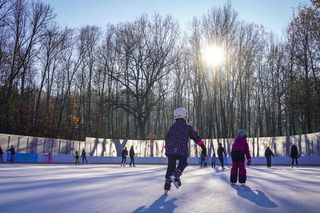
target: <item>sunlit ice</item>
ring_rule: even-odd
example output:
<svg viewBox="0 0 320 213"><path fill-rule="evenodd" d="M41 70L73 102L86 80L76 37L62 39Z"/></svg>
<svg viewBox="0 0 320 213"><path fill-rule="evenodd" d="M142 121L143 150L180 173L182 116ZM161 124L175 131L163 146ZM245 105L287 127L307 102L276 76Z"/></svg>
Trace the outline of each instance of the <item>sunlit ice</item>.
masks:
<svg viewBox="0 0 320 213"><path fill-rule="evenodd" d="M206 45L202 50L202 59L204 62L206 64L211 67L215 67L222 64L224 62L225 54L223 48L222 48L217 45Z"/></svg>

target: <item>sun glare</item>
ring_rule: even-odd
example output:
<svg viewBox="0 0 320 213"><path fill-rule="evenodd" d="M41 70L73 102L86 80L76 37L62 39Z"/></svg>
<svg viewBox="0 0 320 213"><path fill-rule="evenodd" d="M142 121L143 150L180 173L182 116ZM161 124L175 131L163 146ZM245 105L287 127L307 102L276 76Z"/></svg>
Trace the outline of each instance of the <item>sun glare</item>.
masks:
<svg viewBox="0 0 320 213"><path fill-rule="evenodd" d="M212 67L215 67L223 63L224 59L224 53L223 49L217 46L211 46L209 45L203 49L202 56L204 62L208 65Z"/></svg>

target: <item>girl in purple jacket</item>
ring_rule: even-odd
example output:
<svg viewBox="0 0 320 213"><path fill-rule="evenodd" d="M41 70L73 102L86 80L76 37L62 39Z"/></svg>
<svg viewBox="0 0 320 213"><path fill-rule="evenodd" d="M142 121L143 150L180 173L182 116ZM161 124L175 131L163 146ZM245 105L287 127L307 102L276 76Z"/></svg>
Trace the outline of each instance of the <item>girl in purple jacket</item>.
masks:
<svg viewBox="0 0 320 213"><path fill-rule="evenodd" d="M171 183L173 183L177 189L181 186L180 176L188 164L187 159L189 154L188 149L189 138L193 139L202 149L202 154L206 156L206 148L202 140L192 126L187 123L186 121L188 117L188 111L184 108L177 108L174 112L175 123L170 127L166 135L165 140L165 154L168 158L167 170L165 177L166 178L164 188L166 194L171 188ZM176 161L179 160L178 166L176 166Z"/></svg>
<svg viewBox="0 0 320 213"><path fill-rule="evenodd" d="M232 167L231 171L230 180L231 184L235 184L237 181L237 177L240 183L242 184L240 185L244 185L246 181L245 157L246 155L247 161L247 165L251 165L251 158L249 150L249 147L246 139L247 135L246 131L242 130L239 130L232 146L231 156L232 158Z"/></svg>

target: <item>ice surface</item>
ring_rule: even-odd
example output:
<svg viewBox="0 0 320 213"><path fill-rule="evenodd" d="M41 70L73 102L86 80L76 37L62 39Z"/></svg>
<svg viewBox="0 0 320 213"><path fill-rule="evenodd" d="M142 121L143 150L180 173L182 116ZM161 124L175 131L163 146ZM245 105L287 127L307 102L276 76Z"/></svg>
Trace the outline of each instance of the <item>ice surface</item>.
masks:
<svg viewBox="0 0 320 213"><path fill-rule="evenodd" d="M171 190L167 196L162 195L166 165L137 165L137 167L120 167L120 165L62 165L0 164L0 213L15 212L47 213L52 212L130 212L197 212L285 212L319 212L320 188L320 167L308 167L294 168L281 166L270 169L260 166L254 166L247 169L248 179L246 186L231 186L228 181L230 168L224 169L200 168L196 166L188 166L181 177L182 186L178 190L172 185Z"/></svg>

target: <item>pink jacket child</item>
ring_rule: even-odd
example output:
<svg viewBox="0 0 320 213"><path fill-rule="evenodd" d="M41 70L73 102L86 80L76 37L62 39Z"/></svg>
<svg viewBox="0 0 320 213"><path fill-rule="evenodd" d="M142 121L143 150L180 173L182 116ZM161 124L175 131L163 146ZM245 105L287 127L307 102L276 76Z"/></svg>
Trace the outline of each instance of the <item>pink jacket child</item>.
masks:
<svg viewBox="0 0 320 213"><path fill-rule="evenodd" d="M231 156L232 158L232 167L230 176L230 180L231 184L235 184L237 181L237 177L238 179L240 184L245 184L246 180L245 158L246 157L247 159L247 165L251 165L251 158L249 150L249 147L246 139L247 135L246 131L242 130L239 130L232 146Z"/></svg>

